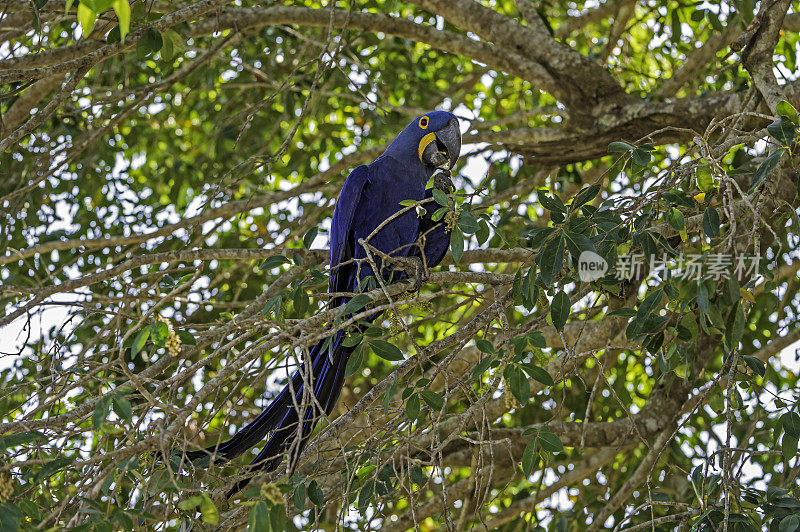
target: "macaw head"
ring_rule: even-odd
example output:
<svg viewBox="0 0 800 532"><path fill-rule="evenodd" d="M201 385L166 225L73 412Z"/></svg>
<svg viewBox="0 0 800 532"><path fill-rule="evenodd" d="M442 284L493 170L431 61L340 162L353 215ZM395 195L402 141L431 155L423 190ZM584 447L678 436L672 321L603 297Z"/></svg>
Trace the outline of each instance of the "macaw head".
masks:
<svg viewBox="0 0 800 532"><path fill-rule="evenodd" d="M459 157L461 145L461 137L458 119L451 113L444 111L432 111L416 118L399 134L386 150L386 154L400 161L420 163L429 176L436 168L452 169Z"/></svg>

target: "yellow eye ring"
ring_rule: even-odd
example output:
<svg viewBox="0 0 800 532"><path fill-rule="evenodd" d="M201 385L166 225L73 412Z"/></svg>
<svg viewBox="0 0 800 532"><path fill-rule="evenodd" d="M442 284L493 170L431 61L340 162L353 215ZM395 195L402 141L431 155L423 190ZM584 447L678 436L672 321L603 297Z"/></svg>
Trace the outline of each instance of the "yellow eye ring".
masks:
<svg viewBox="0 0 800 532"><path fill-rule="evenodd" d="M422 116L424 117L421 117L418 124L421 129L425 129L427 128L429 123L429 118L426 116Z"/></svg>

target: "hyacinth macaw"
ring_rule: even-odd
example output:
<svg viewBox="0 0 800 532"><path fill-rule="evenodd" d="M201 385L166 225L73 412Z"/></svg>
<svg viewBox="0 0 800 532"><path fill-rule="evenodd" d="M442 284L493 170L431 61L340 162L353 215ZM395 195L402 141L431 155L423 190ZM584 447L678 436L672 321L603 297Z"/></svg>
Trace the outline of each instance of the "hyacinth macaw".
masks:
<svg viewBox="0 0 800 532"><path fill-rule="evenodd" d="M363 289L365 278L375 275L367 259L367 252L359 242L363 239L373 248L397 261L380 259L380 253L370 253L385 280L403 278L409 272L396 263L415 263L418 287L422 280L422 263L429 268L439 264L448 249L450 237L444 223L432 221L431 216L438 206L431 202L424 204L426 214L420 218L412 208L391 220L374 235L369 237L378 226L403 208L399 203L403 200L421 200L432 197L432 189L426 190L426 184L438 168L433 187L452 192L449 170L454 167L460 153L461 137L457 118L449 112L435 111L418 117L407 126L375 161L355 168L346 179L334 209L330 235L330 292L358 292ZM235 458L254 446L272 431L271 437L250 466L250 470L270 471L276 469L288 450L291 471L319 419L334 409L343 386L345 366L356 346L346 347L342 342L347 331L341 330L333 335L331 342L320 341L311 350L289 382L260 415L225 442L202 450L186 453L190 461L206 456L225 461ZM351 298L339 297L330 302L333 307L344 305ZM313 398L303 387L308 382L313 383ZM245 481L238 484L229 495L244 487ZM368 321L376 319L380 313L374 313ZM311 364L310 376L306 365Z"/></svg>

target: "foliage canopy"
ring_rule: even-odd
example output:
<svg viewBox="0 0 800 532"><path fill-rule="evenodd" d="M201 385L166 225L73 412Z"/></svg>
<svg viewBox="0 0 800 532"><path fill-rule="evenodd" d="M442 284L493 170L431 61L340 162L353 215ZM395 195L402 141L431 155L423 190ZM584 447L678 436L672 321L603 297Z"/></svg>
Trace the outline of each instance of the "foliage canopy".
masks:
<svg viewBox="0 0 800 532"><path fill-rule="evenodd" d="M247 1L6 0L0 4L0 326L4 343L0 377L0 530L37 527L94 530L149 528L366 528L595 530L607 526L630 531L682 525L701 529L794 530L800 526L797 365L783 350L799 340L797 264L798 34L800 16L789 0L548 2L451 0L262 3ZM176 458L164 465L155 456L214 444L256 416L308 346L328 334L326 230L338 190L351 167L372 160L413 117L438 107L461 117L465 144L454 196L436 198L455 225L449 256L418 293L399 283L352 299L349 310L367 315L374 304L388 307L387 319L365 332L347 370L349 377L339 410L321 427L294 475L270 474L230 501L223 496L246 461L196 470ZM615 269L599 279L582 280L579 257L590 251Z"/></svg>

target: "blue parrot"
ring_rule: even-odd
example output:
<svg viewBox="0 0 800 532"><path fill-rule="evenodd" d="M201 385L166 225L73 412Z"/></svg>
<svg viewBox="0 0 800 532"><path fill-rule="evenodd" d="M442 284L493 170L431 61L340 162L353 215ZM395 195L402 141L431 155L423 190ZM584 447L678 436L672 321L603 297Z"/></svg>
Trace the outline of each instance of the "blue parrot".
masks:
<svg viewBox="0 0 800 532"><path fill-rule="evenodd" d="M376 275L367 259L367 250L359 243L362 239L380 253L370 253L385 281L401 279L408 275L409 264L414 266L417 286L421 284L424 267L433 267L441 261L449 246L450 235L444 223L432 221L431 215L439 207L433 202L424 203L425 214L420 218L412 208L391 220L374 235L369 237L380 225L403 208L399 203L403 200L421 200L432 197L432 190L424 187L436 170L433 187L450 193L453 189L449 174L460 154L461 136L457 118L449 112L433 111L416 118L392 141L383 154L370 164L356 167L346 179L335 206L331 224L329 292L355 292L362 290L368 277ZM235 458L254 446L272 431L266 444L250 466L251 471L270 471L277 468L285 454L289 455L290 471L294 467L318 420L332 411L337 402L344 383L344 372L349 356L358 346L343 346L346 331L336 332L327 344L325 339L316 344L284 388L255 419L225 442L205 449L186 453L190 461L209 456L213 459L225 461ZM344 305L351 298L339 297L330 302L333 307ZM303 389L308 381L313 385L313 398ZM229 496L247 484L246 479L235 486ZM373 321L381 313L374 313L367 321ZM310 376L306 364L311 366Z"/></svg>

